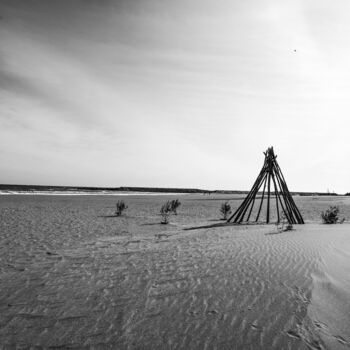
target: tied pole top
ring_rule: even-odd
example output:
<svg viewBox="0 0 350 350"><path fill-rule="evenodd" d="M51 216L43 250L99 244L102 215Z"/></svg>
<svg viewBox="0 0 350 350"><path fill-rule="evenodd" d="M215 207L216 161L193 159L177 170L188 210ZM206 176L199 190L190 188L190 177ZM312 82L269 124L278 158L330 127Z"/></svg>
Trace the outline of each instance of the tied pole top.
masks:
<svg viewBox="0 0 350 350"><path fill-rule="evenodd" d="M267 152L263 152L265 156L265 165L271 172L273 167L276 161L277 155L275 155L273 148L274 147L270 147L265 151Z"/></svg>

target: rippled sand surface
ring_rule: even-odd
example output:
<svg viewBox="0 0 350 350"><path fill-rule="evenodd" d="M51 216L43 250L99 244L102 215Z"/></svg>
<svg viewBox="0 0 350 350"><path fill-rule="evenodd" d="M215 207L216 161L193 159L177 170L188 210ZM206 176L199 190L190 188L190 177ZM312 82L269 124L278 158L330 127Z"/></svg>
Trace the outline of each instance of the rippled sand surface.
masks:
<svg viewBox="0 0 350 350"><path fill-rule="evenodd" d="M185 195L179 197L182 203L177 216L172 216L169 225L160 225L158 211L166 196L122 197L130 205L125 217L112 217L117 196L0 196L0 348L173 349L346 349L350 347L350 224L328 226L320 224L319 213L330 205L339 205L343 216L350 220L350 200L346 198L297 197L296 202L307 222L290 232L278 233L274 225L209 227L219 222L218 208L223 200L230 199L233 207L240 205L240 197L225 196L217 197Z"/></svg>

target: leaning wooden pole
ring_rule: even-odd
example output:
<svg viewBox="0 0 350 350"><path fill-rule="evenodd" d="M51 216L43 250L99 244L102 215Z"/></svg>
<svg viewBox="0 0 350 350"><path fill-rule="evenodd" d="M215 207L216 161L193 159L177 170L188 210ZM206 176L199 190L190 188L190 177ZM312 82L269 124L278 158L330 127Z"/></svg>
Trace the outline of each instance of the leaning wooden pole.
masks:
<svg viewBox="0 0 350 350"><path fill-rule="evenodd" d="M281 208L285 216L289 223L290 222L291 224L291 220L289 212L285 209L285 206L283 205L283 201L282 201L280 193L277 190L277 194ZM275 182L275 186L277 187L278 190L278 187L276 183L276 181L274 178L273 181Z"/></svg>
<svg viewBox="0 0 350 350"><path fill-rule="evenodd" d="M255 197L258 190L261 185L261 181L263 180L264 174L264 167L263 167L251 190L247 196L239 207L231 216L227 221L231 221L234 217L234 222L240 222L244 220L240 218L242 213L250 202L253 197Z"/></svg>
<svg viewBox="0 0 350 350"><path fill-rule="evenodd" d="M262 176L259 177L259 180L253 191L251 191L252 195L251 197L250 195L249 202L248 200L245 206L244 206L242 211L239 217L239 220L240 222L244 220L244 217L252 201L255 199L259 189L263 180L263 176L265 174L261 174Z"/></svg>
<svg viewBox="0 0 350 350"><path fill-rule="evenodd" d="M282 172L276 160L276 166L280 174L284 184L285 188L285 190L290 200L291 204L293 208L293 211L295 215L298 222L298 223L303 224L304 224L304 221L301 214L294 201L288 189L288 187Z"/></svg>
<svg viewBox="0 0 350 350"><path fill-rule="evenodd" d="M256 196L254 196L254 198L252 202L250 210L247 218L246 221L247 223L249 220L251 215L255 202ZM263 183L265 180L265 185L266 183L266 174L265 177L262 181ZM264 189L265 191L265 187L264 185Z"/></svg>
<svg viewBox="0 0 350 350"><path fill-rule="evenodd" d="M274 190L276 203L277 219L277 223L281 222L280 221L279 205L278 200L278 189L276 187L276 183L275 181L273 171L272 173L272 177L274 186Z"/></svg>
<svg viewBox="0 0 350 350"><path fill-rule="evenodd" d="M277 171L276 176L276 178L279 184L282 191L281 191L284 201L287 213L288 213L288 222L292 224L296 224L297 222L295 218L295 217L292 206L290 202L290 199L286 192L285 187L283 183L283 181L280 177L279 173Z"/></svg>
<svg viewBox="0 0 350 350"><path fill-rule="evenodd" d="M267 204L266 221L266 223L269 223L270 221L270 181L271 175L269 171L268 176L268 189Z"/></svg>
<svg viewBox="0 0 350 350"><path fill-rule="evenodd" d="M256 218L255 222L258 222L262 206L264 200L266 185L267 181L267 177L265 177L264 186L262 195L260 203L258 212Z"/></svg>
<svg viewBox="0 0 350 350"><path fill-rule="evenodd" d="M288 208L291 214L292 222L290 223L295 223L302 224L304 223L303 219L289 191L285 181L282 173L279 167L277 167L278 171L276 174L281 184L282 190L283 188L283 193L285 197L285 202L288 206Z"/></svg>

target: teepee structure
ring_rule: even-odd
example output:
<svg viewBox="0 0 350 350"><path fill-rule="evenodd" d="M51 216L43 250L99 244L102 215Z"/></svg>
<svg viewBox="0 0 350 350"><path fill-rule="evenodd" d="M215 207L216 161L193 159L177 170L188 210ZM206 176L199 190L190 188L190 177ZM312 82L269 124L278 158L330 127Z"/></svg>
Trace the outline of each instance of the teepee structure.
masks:
<svg viewBox="0 0 350 350"><path fill-rule="evenodd" d="M263 214L262 221L266 218L265 222L269 224L272 217L272 208L274 208L277 214L276 219L279 224L282 212L287 221L292 224L304 224L303 219L288 189L286 182L276 159L278 157L274 153L273 147L269 147L265 153L265 161L260 173L255 182L250 192L239 207L227 221L230 222L239 223L252 221L259 222L260 215L262 214L263 203L266 199L266 209ZM261 186L263 188L260 199L258 196Z"/></svg>

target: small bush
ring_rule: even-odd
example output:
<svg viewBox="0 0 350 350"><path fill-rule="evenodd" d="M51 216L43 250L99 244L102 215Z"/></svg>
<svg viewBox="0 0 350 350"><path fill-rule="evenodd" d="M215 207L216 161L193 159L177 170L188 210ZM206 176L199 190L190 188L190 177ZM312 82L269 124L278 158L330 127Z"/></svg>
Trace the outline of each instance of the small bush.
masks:
<svg viewBox="0 0 350 350"><path fill-rule="evenodd" d="M181 203L178 199L174 199L176 200L172 200L170 203L171 207L171 212L173 212L176 216L177 214L177 209L181 204Z"/></svg>
<svg viewBox="0 0 350 350"><path fill-rule="evenodd" d="M276 225L279 232L284 232L293 230L293 224L289 222L284 212L282 212L280 219L280 223L279 221Z"/></svg>
<svg viewBox="0 0 350 350"><path fill-rule="evenodd" d="M171 203L172 202L168 201L167 202L163 204L160 210L160 214L162 218L161 223L162 224L168 224L169 222L169 218L170 214L172 211Z"/></svg>
<svg viewBox="0 0 350 350"><path fill-rule="evenodd" d="M222 214L223 220L227 220L227 215L231 213L231 207L229 203L230 202L224 202L223 204L222 202L220 209L220 213Z"/></svg>
<svg viewBox="0 0 350 350"><path fill-rule="evenodd" d="M121 216L124 210L126 210L128 207L123 200L119 200L116 204L116 207L117 209L115 213L116 216Z"/></svg>
<svg viewBox="0 0 350 350"><path fill-rule="evenodd" d="M326 210L327 211L321 213L321 217L324 224L330 224L343 223L345 219L346 218L344 218L339 221L339 215L338 217L339 212L339 208L336 206L330 206L330 208Z"/></svg>

